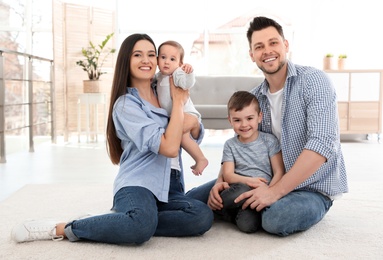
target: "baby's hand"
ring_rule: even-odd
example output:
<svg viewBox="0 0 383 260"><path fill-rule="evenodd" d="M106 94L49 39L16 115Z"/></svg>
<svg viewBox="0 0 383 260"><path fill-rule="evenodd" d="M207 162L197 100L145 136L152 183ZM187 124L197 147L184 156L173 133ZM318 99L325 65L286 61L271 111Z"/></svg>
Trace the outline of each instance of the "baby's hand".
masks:
<svg viewBox="0 0 383 260"><path fill-rule="evenodd" d="M193 72L193 67L189 64L186 63L182 65L181 68L185 73L189 74Z"/></svg>

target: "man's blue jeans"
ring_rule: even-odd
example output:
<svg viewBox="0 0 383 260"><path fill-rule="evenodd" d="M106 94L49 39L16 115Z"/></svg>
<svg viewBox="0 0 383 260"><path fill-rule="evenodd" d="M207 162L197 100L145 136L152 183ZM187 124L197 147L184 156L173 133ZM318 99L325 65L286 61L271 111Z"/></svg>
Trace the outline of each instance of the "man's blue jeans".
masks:
<svg viewBox="0 0 383 260"><path fill-rule="evenodd" d="M328 197L321 194L321 193L303 190L299 190L291 192L270 206L262 210L262 227L266 232L282 236L286 236L297 232L306 230L308 229L320 221L328 211L332 205L332 201ZM214 180L195 188L188 192L187 195L200 200L206 203L211 189L215 185L215 180Z"/></svg>
<svg viewBox="0 0 383 260"><path fill-rule="evenodd" d="M321 193L303 190L298 190L291 192L262 211L262 228L267 232L281 236L286 236L297 232L306 230L321 221L332 205L332 200Z"/></svg>
<svg viewBox="0 0 383 260"><path fill-rule="evenodd" d="M65 233L70 241L86 240L93 241L116 244L141 244L147 241L153 236L165 236L176 237L201 235L210 229L213 221L213 213L209 207L204 203L198 200L185 196L179 172L172 169L168 204L159 202L151 192L145 188L135 186L122 188L115 194L113 210L116 212L77 220L67 224L65 228Z"/></svg>

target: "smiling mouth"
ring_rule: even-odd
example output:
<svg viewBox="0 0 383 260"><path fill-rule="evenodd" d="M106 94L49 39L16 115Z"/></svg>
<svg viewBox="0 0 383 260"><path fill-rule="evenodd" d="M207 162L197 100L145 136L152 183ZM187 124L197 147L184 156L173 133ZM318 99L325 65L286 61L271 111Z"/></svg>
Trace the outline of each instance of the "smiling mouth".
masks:
<svg viewBox="0 0 383 260"><path fill-rule="evenodd" d="M276 60L278 58L274 57L273 58L269 58L262 61L265 62L267 62L265 63Z"/></svg>
<svg viewBox="0 0 383 260"><path fill-rule="evenodd" d="M264 60L265 63L270 62L276 60L276 57L272 57L274 58L269 58Z"/></svg>

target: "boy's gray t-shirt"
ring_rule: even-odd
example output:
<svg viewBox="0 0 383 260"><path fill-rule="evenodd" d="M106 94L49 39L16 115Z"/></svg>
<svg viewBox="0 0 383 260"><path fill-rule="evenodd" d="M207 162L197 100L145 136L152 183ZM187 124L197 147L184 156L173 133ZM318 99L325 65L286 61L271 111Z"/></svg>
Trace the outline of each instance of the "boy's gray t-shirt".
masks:
<svg viewBox="0 0 383 260"><path fill-rule="evenodd" d="M222 159L222 163L227 161L234 162L235 166L235 173L245 176L256 177L262 177L270 181L273 175L270 160L270 158L280 151L280 146L279 142L275 136L269 133L259 132L259 136L255 141L248 143L242 143L238 140L238 136L229 139L225 142Z"/></svg>

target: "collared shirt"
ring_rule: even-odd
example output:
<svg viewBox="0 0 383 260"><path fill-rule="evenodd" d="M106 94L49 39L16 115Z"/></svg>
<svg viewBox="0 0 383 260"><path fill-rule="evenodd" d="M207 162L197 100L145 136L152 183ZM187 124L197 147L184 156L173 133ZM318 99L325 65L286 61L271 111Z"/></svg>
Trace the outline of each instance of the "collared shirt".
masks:
<svg viewBox="0 0 383 260"><path fill-rule="evenodd" d="M131 186L140 186L149 189L160 201L167 202L169 189L171 166L170 159L160 154L159 153L161 138L168 124L169 118L168 114L165 109L155 107L140 97L136 88L127 88L127 94L118 98L113 107L113 119L118 137L121 141L123 152L120 159L120 166L118 174L115 179L113 191L115 195L122 187ZM203 128L201 125L201 132L198 142L203 138ZM183 180L183 171L181 171L182 182ZM182 170L182 163L180 163Z"/></svg>
<svg viewBox="0 0 383 260"><path fill-rule="evenodd" d="M283 91L283 95L281 121L281 147L284 165L287 172L291 169L298 157L304 149L311 150L325 157L326 161L315 173L296 188L320 192L330 197L336 196L348 191L347 179L344 159L341 148L338 117L337 100L335 89L327 75L322 71L312 67L295 65L291 61L287 61L287 76ZM270 108L267 96L268 82L265 80L261 85L250 91L258 98L263 116L260 126L260 130L265 132L272 133L272 125Z"/></svg>

